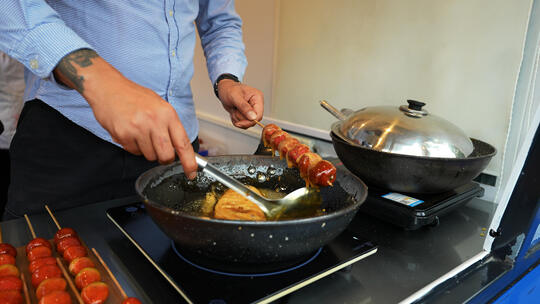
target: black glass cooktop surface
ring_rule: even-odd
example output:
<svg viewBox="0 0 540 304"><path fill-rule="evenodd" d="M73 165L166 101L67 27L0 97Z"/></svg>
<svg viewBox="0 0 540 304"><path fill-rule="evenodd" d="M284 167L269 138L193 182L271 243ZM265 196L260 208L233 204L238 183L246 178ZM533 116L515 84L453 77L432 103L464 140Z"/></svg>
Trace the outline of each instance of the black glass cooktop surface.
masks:
<svg viewBox="0 0 540 304"><path fill-rule="evenodd" d="M344 268L376 252L377 246L370 241L356 236L347 230L329 244L319 249L296 264L284 269L266 271L262 272L254 271L250 273L217 270L206 264L201 264L183 254L181 249L163 233L146 212L143 204L138 202L128 205L109 209L106 214L113 222L133 243L182 296L189 303L210 303L214 304L233 303L268 303L286 295L334 272Z"/></svg>

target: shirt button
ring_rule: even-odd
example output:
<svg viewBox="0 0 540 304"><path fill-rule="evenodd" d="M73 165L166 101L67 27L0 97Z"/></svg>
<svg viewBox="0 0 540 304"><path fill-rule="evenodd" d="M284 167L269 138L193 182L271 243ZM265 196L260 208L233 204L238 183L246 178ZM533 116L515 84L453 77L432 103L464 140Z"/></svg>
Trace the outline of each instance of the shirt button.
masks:
<svg viewBox="0 0 540 304"><path fill-rule="evenodd" d="M171 10L169 10L169 16L173 16L173 11Z"/></svg>
<svg viewBox="0 0 540 304"><path fill-rule="evenodd" d="M172 52L172 57L175 57L176 53L174 49Z"/></svg>
<svg viewBox="0 0 540 304"><path fill-rule="evenodd" d="M35 59L31 59L30 61L30 65L31 69L35 69L34 70L38 68L39 66L38 61Z"/></svg>
<svg viewBox="0 0 540 304"><path fill-rule="evenodd" d="M173 95L173 91L171 90L169 90L169 95L173 96L171 95Z"/></svg>

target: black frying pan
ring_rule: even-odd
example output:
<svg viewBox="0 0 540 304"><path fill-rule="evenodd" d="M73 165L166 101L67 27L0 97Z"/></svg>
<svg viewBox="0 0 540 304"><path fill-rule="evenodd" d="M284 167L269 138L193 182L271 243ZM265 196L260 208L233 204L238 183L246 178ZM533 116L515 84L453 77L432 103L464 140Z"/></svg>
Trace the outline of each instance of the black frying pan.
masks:
<svg viewBox="0 0 540 304"><path fill-rule="evenodd" d="M350 144L339 137L333 131L330 133L336 153L345 166L368 184L399 192L414 193L438 193L454 189L471 181L482 172L496 153L496 149L487 143L471 138L474 148L472 154L466 158L435 158L405 155L378 151Z"/></svg>
<svg viewBox="0 0 540 304"><path fill-rule="evenodd" d="M224 270L234 269L236 272L240 266L255 266L259 271L267 265L272 268L279 264L295 263L306 258L340 234L348 225L367 196L367 188L361 180L342 166L337 166L337 178L333 187L321 188L322 204L328 213L322 216L289 220L268 222L234 221L207 219L177 211L179 207L190 203L190 193L195 193L209 188L213 180L200 172L194 184L185 180L181 165L177 163L166 166L158 166L142 174L136 182L136 190L143 200L150 216L167 235L175 241L182 254L205 264L212 264ZM254 185L267 188L286 187L288 192L306 185L300 178L297 169L288 169L285 161L267 156L222 156L207 158L211 163L227 173ZM261 178L261 174L268 175L268 180Z"/></svg>

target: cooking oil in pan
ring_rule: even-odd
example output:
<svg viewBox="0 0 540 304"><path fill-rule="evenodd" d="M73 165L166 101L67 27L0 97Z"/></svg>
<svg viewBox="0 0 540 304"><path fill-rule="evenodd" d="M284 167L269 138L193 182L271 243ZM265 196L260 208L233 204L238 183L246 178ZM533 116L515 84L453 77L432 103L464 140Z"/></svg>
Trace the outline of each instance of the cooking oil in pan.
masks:
<svg viewBox="0 0 540 304"><path fill-rule="evenodd" d="M195 216L212 218L215 204L228 188L219 182L200 176L194 181L187 180L181 175L174 175L162 180L159 184L148 187L144 190L145 195L157 203L164 205L180 212ZM341 188L338 181L334 186L322 188L308 204L300 204L296 207L289 210L281 216L280 220L314 217L334 212L354 203L353 198ZM242 183L256 187L265 197L272 199L278 199L303 186L303 180L285 174L280 176L274 175L274 168L269 168L267 172L254 172L253 177L237 177Z"/></svg>
<svg viewBox="0 0 540 304"><path fill-rule="evenodd" d="M174 204L173 208L179 211L192 215L211 218L213 217L214 207L227 188L218 182L212 184L209 191L199 191L186 193L183 201ZM294 219L318 216L325 214L325 210L321 209L322 200L320 195L315 195L308 205L305 203L289 210L280 217L280 220ZM279 199L284 197L288 193L283 191L286 187L277 187L276 189L258 188L264 197L271 199Z"/></svg>

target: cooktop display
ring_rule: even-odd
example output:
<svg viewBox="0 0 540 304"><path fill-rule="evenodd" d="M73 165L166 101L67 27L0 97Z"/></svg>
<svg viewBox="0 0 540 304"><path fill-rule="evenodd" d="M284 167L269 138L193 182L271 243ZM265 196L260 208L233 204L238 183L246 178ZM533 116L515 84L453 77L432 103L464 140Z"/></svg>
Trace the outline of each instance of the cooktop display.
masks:
<svg viewBox="0 0 540 304"><path fill-rule="evenodd" d="M244 269L237 272L232 270L224 271L205 262L200 261L183 253L181 248L168 238L152 220L146 211L142 203L137 202L129 205L108 209L107 215L113 222L130 240L183 297L187 303L269 303L352 264L376 252L377 246L368 240L363 239L354 235L348 231L344 232L330 243L314 252L296 264L272 270L259 271L255 269L247 274Z"/></svg>
<svg viewBox="0 0 540 304"><path fill-rule="evenodd" d="M427 194L416 194L398 193L371 185L368 185L368 195L366 200L359 210L377 218L409 230L414 230L427 225L437 225L443 215L456 208L465 204L475 197L483 196L484 190L478 183L471 182L453 190L441 193Z"/></svg>

